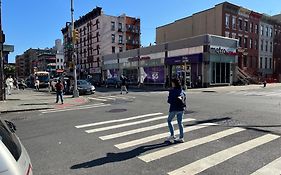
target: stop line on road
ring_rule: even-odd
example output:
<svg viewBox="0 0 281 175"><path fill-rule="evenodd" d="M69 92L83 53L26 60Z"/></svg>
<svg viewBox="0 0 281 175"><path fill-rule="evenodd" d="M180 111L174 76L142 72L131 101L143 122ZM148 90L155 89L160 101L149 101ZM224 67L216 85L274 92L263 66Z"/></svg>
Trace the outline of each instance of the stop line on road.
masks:
<svg viewBox="0 0 281 175"><path fill-rule="evenodd" d="M109 96L102 96L88 97L88 99L96 101L106 102L107 101L123 100L129 100L137 98L133 96L123 95L111 95Z"/></svg>
<svg viewBox="0 0 281 175"><path fill-rule="evenodd" d="M167 137L170 133L162 133L150 134L149 136L138 138L138 134L155 130L167 127L167 116L162 113L159 112L153 113L105 121L79 125L75 126L78 129L83 129L85 133L99 135L105 131L112 131L112 133L110 134L99 136L100 139L104 141L111 140L116 143L120 138L126 139L125 142L113 144L116 148L121 150L144 145L150 142L157 141L163 142L163 139ZM232 158L242 156L246 152L262 146L280 138L280 136L272 134L265 134L261 136L249 139L243 142L228 148L226 148L210 155L202 158L176 169L168 171L167 174L172 175L191 175L200 173L218 165ZM214 143L214 141L221 140L227 137L234 137L235 134L247 132L247 129L239 127L226 128L222 127L215 123L207 123L197 122L201 124L195 124L185 128L184 133L202 131L215 126L223 130L214 133L190 140L180 144L171 144L170 146L151 151L138 156L139 159L148 164L148 163L155 162L163 158L189 150L190 150L201 145L210 144ZM267 165L262 164L260 169L251 170L252 175L275 175L281 172L281 157L267 163ZM196 119L190 118L186 118L182 120L185 123L192 121L196 123ZM130 126L138 127L137 128L125 130L123 130ZM145 123L151 126L141 126ZM135 137L126 137L134 134ZM178 124L174 120L173 125ZM178 129L174 133L179 134ZM118 128L123 131L118 132ZM159 124L155 124L155 122L159 122ZM134 138L133 140L128 138ZM244 172L241 169L240 172ZM153 123L149 123L153 121Z"/></svg>

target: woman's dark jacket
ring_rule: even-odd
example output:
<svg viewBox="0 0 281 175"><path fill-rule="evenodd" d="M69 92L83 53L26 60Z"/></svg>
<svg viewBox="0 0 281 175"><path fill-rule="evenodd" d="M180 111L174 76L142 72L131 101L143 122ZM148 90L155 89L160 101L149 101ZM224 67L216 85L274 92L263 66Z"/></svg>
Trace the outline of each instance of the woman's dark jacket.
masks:
<svg viewBox="0 0 281 175"><path fill-rule="evenodd" d="M184 111L185 108L186 107L181 104L180 99L178 99L179 96L183 97L185 100L185 93L181 90L183 89L179 89L175 88L169 91L168 101L167 101L170 105L170 107L169 112L178 111Z"/></svg>

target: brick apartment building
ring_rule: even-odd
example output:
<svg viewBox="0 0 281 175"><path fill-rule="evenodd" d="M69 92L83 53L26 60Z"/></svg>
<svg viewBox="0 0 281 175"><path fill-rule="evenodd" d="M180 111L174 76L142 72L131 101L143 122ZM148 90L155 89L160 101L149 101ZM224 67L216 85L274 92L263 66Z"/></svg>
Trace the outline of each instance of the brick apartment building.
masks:
<svg viewBox="0 0 281 175"><path fill-rule="evenodd" d="M238 57L238 71L243 75L251 76L255 81L262 77L271 77L275 73L281 74L278 66L274 67L274 64L279 65L276 55L278 55L275 50L281 50L280 46L273 43L272 41L281 36L272 32L279 28L275 26L280 26L280 24L277 20L263 14L258 13L236 5L226 2L218 4L214 7L201 12L196 13L189 17L177 20L175 22L156 28L156 43L159 44L176 40L204 34L212 34L231 38L235 38L239 40Z"/></svg>
<svg viewBox="0 0 281 175"><path fill-rule="evenodd" d="M90 75L94 76L101 80L104 79L102 67L103 63L102 56L107 54L123 52L123 51L138 48L140 47L140 19L131 17L129 17L124 14L120 16L114 16L106 15L102 12L102 8L98 7L75 21L75 27L79 32L79 39L75 46L77 53L77 73L81 78ZM62 29L64 41L63 40L65 46L70 40L69 25ZM67 49L64 50L65 57L66 67L70 67L71 56L70 51Z"/></svg>

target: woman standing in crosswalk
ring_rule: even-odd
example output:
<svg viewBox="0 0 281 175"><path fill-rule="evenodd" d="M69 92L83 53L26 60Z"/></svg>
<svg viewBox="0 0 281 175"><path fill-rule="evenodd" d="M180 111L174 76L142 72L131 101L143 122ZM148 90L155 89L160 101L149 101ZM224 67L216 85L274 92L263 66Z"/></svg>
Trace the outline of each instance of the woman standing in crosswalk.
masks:
<svg viewBox="0 0 281 175"><path fill-rule="evenodd" d="M184 111L186 106L185 102L186 98L185 92L182 89L179 79L175 78L176 79L172 79L172 88L169 93L168 100L169 105L170 103L169 115L167 120L169 129L170 131L170 136L165 140L170 142L172 139L173 141L182 143L184 142L184 138L183 125L182 123ZM172 121L175 116L177 116L177 120L179 128L180 133L179 138L175 138L174 132L174 128L172 124Z"/></svg>

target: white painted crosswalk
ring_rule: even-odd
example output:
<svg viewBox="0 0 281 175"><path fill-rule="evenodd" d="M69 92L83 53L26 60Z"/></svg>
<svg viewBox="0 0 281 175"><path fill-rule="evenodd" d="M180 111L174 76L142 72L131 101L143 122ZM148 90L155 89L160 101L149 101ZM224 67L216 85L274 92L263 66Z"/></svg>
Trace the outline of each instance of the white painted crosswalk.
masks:
<svg viewBox="0 0 281 175"><path fill-rule="evenodd" d="M94 136L92 134L98 135L100 139L105 142L110 141L117 148L121 150L125 149L129 149L133 147L145 147L145 144L149 144L152 142L158 142L163 143L164 139L170 134L167 131L167 116L160 112L154 112L156 113L143 114L125 118L120 118L106 121L81 124L74 127ZM207 146L213 144L217 141L233 137L234 139L237 135L249 132L247 129L239 127L234 127L228 128L222 127L215 123L206 123L198 122L193 118L185 118L184 116L183 123L194 123L184 128L184 133L195 134L198 138L190 140L186 137L187 140L183 143L179 144L173 144L153 150L148 153L143 152L138 158L147 164L154 163L160 160L174 155L187 153L200 146ZM191 175L198 174L202 172L206 172L211 168L221 164L235 157L235 158L241 156L246 152L264 146L273 141L280 139L280 136L272 134L264 134L254 137L250 137L242 142L240 142L224 149L188 163L181 167L173 168L169 167L170 169L165 173L171 175ZM258 169L252 169L246 172L253 172L252 175L276 175L281 173L281 151L276 153L280 158L274 158L269 163L260 165ZM208 130L212 127L216 127L217 131L208 134ZM172 124L176 126L177 122L175 120ZM238 170L244 175L243 170ZM178 129L174 133L179 134ZM140 136L144 133L146 133L144 137ZM102 131L107 131L105 135ZM201 133L205 133L204 135L200 136ZM123 129L119 132L117 129ZM158 121L158 125L154 123ZM125 128L130 127L130 130Z"/></svg>
<svg viewBox="0 0 281 175"><path fill-rule="evenodd" d="M39 111L43 114L54 113L62 112L71 111L79 110L88 109L94 108L105 107L110 106L110 104L100 103L95 103L97 104L84 105L80 106L76 106L72 107L74 106L58 109L51 109L43 110Z"/></svg>
<svg viewBox="0 0 281 175"><path fill-rule="evenodd" d="M253 90L249 91L235 91L229 92L226 94L232 95L236 95L251 96L256 96L271 97L281 97L281 90L272 90L264 91L256 90Z"/></svg>
<svg viewBox="0 0 281 175"><path fill-rule="evenodd" d="M107 102L108 101L124 100L131 100L136 98L137 97L126 95L110 95L106 96L96 96L88 97L88 99L95 101Z"/></svg>

